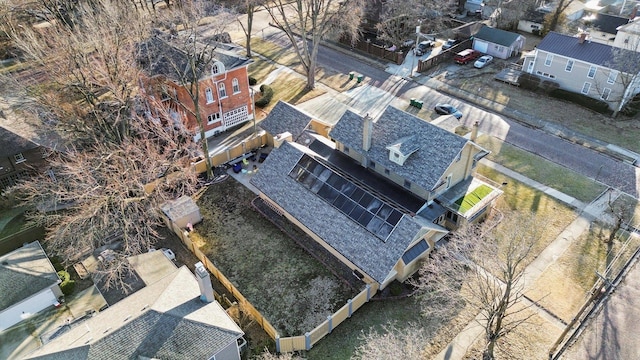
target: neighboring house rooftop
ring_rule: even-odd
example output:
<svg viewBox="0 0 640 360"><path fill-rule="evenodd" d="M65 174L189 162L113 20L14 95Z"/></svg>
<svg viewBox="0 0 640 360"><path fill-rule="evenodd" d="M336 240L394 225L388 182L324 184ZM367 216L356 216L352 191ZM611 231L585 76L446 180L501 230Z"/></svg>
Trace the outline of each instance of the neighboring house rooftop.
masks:
<svg viewBox="0 0 640 360"><path fill-rule="evenodd" d="M25 152L32 149L39 147L39 145L17 134L12 131L0 126L0 144L3 144L0 148L0 157L9 157L19 153Z"/></svg>
<svg viewBox="0 0 640 360"><path fill-rule="evenodd" d="M138 44L138 61L149 76L163 75L173 80L179 81L186 76L191 74L189 58L189 54L177 46L177 42L181 41L187 46L193 46L188 39L181 37L171 38L164 34L156 34L145 41ZM227 70L247 65L253 61L247 58L241 57L225 49L221 46L217 47L216 43L209 44L196 44L197 50L205 53L205 58L197 64L197 73L200 79L211 75L211 68L204 68L204 64L211 66L217 61L221 62Z"/></svg>
<svg viewBox="0 0 640 360"><path fill-rule="evenodd" d="M480 39L488 42L498 44L507 47L511 46L521 35L514 33L486 26L483 26L474 36L474 38Z"/></svg>
<svg viewBox="0 0 640 360"><path fill-rule="evenodd" d="M540 10L541 9L528 9L522 17L522 20L530 21L530 22L542 24L544 20L544 18L548 13L548 12Z"/></svg>
<svg viewBox="0 0 640 360"><path fill-rule="evenodd" d="M622 17L606 14L598 13L590 15L583 19L585 24L602 32L612 34L616 34L619 26L629 23L629 18Z"/></svg>
<svg viewBox="0 0 640 360"><path fill-rule="evenodd" d="M39 292L52 286L60 281L56 271L37 240L0 257L0 312L15 304L26 299Z"/></svg>
<svg viewBox="0 0 640 360"><path fill-rule="evenodd" d="M419 231L425 227L433 227L448 232L434 224L420 224L416 218L401 214L386 238L382 238L341 211L298 181L294 178L300 161L317 161L327 176L342 182L344 186L351 187L355 185L359 191L367 191L351 182L341 173L323 161L321 156L304 146L295 143L285 142L279 148L273 149L258 173L253 176L251 183L300 222L313 233L378 282L382 283ZM383 205L381 199L372 199L371 204ZM322 145L315 143L315 147Z"/></svg>
<svg viewBox="0 0 640 360"><path fill-rule="evenodd" d="M626 24L619 26L617 30L626 32L632 34L640 35L640 16L631 20Z"/></svg>
<svg viewBox="0 0 640 360"><path fill-rule="evenodd" d="M537 49L547 52L601 66L610 67L614 59L613 47L612 46L586 40L581 44L578 38L574 36L566 35L555 32L549 32L537 46Z"/></svg>
<svg viewBox="0 0 640 360"><path fill-rule="evenodd" d="M267 117L259 123L260 127L269 133L275 136L287 132L292 134L293 139L297 139L307 127L309 123L313 118L312 116L307 114L293 106L283 101L279 101L272 109Z"/></svg>
<svg viewBox="0 0 640 360"><path fill-rule="evenodd" d="M159 281L140 290L114 305L74 327L29 355L33 359L58 359L62 360L77 359L186 359L208 359L243 335L242 331L231 319L217 302L206 303L201 301L198 283L187 267L184 266Z"/></svg>
<svg viewBox="0 0 640 360"><path fill-rule="evenodd" d="M393 107L389 106L373 124L371 147L368 152L362 149L363 135L363 117L351 111L347 111L329 133L329 137L362 154L366 154L369 159L427 190L432 190L438 183L441 177L452 162L462 150L468 140L460 136L440 128L412 115ZM389 160L389 151L387 147L409 136L414 136L414 142L419 148L401 165Z"/></svg>

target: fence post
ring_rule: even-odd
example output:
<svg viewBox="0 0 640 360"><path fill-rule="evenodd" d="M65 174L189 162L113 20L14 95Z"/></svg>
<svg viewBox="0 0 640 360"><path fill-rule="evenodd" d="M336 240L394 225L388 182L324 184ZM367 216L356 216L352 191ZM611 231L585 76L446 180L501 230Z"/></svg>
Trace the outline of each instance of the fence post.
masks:
<svg viewBox="0 0 640 360"><path fill-rule="evenodd" d="M367 290L366 294L366 298L367 302L369 301L371 297L370 294L371 288L370 284L366 284L366 290Z"/></svg>
<svg viewBox="0 0 640 360"><path fill-rule="evenodd" d="M352 309L352 299L349 299L347 300L348 304L348 317L350 318L353 312Z"/></svg>
<svg viewBox="0 0 640 360"><path fill-rule="evenodd" d="M306 332L304 336L305 336L305 349L310 351L311 347L310 333Z"/></svg>
<svg viewBox="0 0 640 360"><path fill-rule="evenodd" d="M275 341L276 347L276 353L280 353L281 352L280 349L281 351L280 343L280 339L279 335L276 335Z"/></svg>
<svg viewBox="0 0 640 360"><path fill-rule="evenodd" d="M333 328L332 321L332 315L328 315L327 317L328 325L328 333L331 333Z"/></svg>

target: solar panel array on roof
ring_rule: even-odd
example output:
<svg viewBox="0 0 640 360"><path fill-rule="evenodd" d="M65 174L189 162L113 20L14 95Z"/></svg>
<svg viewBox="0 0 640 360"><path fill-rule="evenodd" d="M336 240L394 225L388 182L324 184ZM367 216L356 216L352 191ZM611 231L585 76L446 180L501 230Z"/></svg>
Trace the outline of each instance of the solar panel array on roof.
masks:
<svg viewBox="0 0 640 360"><path fill-rule="evenodd" d="M386 204L380 199L307 155L304 155L298 162L289 175L306 188L323 199L364 228L382 240L386 240L402 217L402 213Z"/></svg>

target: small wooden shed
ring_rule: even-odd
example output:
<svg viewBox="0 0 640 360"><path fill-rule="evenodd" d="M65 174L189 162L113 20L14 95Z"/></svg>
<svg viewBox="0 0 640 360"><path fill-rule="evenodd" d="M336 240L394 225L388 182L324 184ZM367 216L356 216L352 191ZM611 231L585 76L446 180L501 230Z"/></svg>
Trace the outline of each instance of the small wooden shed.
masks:
<svg viewBox="0 0 640 360"><path fill-rule="evenodd" d="M202 218L198 206L192 198L188 196L182 196L182 197L169 201L161 206L163 213L173 222L181 228L187 228L187 224L194 225L202 220Z"/></svg>

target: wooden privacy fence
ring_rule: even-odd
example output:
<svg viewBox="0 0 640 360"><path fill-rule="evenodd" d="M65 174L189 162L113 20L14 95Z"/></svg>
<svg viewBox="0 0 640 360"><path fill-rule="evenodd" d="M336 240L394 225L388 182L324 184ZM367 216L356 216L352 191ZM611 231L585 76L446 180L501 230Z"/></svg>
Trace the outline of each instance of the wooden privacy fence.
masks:
<svg viewBox="0 0 640 360"><path fill-rule="evenodd" d="M359 39L355 44L352 44L350 39L342 37L339 42L345 45L351 46L353 48L366 53L382 59L389 60L393 62L398 65L402 64L405 58L404 53L400 51L399 52L393 51L388 50L382 46L374 44L368 39L364 41Z"/></svg>
<svg viewBox="0 0 640 360"><path fill-rule="evenodd" d="M277 332L273 326L240 292L224 275L207 257L202 251L196 247L190 239L188 234L185 230L180 228L163 214L161 212L161 215L165 223L181 240L194 254L204 265L208 270L232 295L236 299L242 310L245 312L258 323L271 338L275 340L278 336Z"/></svg>
<svg viewBox="0 0 640 360"><path fill-rule="evenodd" d="M333 314L328 316L326 320L312 330L300 336L287 337L281 338L277 336L275 339L277 352L289 352L305 350L309 350L319 341L327 335L331 333L335 327L336 327L348 318L358 309L366 303L376 294L378 287L377 283L366 284L366 288L352 299L349 299L346 304Z"/></svg>
<svg viewBox="0 0 640 360"><path fill-rule="evenodd" d="M436 55L425 60L418 60L417 72L423 72L443 62L447 61L455 56L455 54L463 50L470 48L473 44L472 40L465 40L451 48L443 51Z"/></svg>

